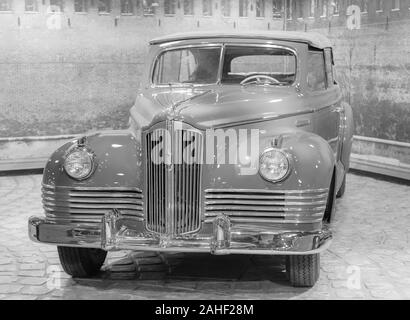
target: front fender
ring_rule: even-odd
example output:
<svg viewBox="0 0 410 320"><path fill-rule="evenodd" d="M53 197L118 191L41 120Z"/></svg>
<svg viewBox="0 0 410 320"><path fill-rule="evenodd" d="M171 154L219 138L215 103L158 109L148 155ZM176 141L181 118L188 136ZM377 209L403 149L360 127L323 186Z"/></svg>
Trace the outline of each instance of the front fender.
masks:
<svg viewBox="0 0 410 320"><path fill-rule="evenodd" d="M290 154L292 166L291 167L291 172L285 180L277 183L268 182L260 176L258 170L250 170L245 175L241 164L207 164L204 169L204 176L205 188L261 189L280 190L297 190L329 188L335 166L335 157L332 149L327 141L318 135L314 133L284 126L273 125L265 130L260 130L259 141L259 153L263 152L263 150L272 146L272 142L275 137L281 137L281 143L280 148L284 149Z"/></svg>
<svg viewBox="0 0 410 320"><path fill-rule="evenodd" d="M319 135L309 132L298 131L290 134L283 134L283 142L281 147L291 154L292 158L292 174L291 184L308 189L323 188L328 188L330 184L335 166L336 160L333 151L328 142Z"/></svg>
<svg viewBox="0 0 410 320"><path fill-rule="evenodd" d="M92 150L96 156L96 169L89 179L78 181L68 176L65 172L63 166L65 155L68 149L77 143L77 139L63 145L52 154L47 163L43 175L43 183L50 186L71 187L136 187L142 188L143 175L141 157L141 142L128 130L119 130L115 131L103 131L92 135L86 136L86 146Z"/></svg>

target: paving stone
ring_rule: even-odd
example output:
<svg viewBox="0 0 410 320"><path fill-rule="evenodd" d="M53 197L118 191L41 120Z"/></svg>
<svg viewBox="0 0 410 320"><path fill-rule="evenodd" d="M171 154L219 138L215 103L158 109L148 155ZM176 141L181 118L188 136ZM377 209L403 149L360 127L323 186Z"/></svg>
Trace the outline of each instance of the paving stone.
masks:
<svg viewBox="0 0 410 320"><path fill-rule="evenodd" d="M15 284L0 284L0 293L3 294L17 293L18 292L23 288L23 286Z"/></svg>
<svg viewBox="0 0 410 320"><path fill-rule="evenodd" d="M140 296L142 295L131 294L130 299L131 300L149 300L149 298L148 297Z"/></svg>
<svg viewBox="0 0 410 320"><path fill-rule="evenodd" d="M60 261L59 258L47 258L48 265L60 265Z"/></svg>
<svg viewBox="0 0 410 320"><path fill-rule="evenodd" d="M57 290L53 290L51 294L51 297L59 298L63 297L65 293L64 290L56 289Z"/></svg>
<svg viewBox="0 0 410 320"><path fill-rule="evenodd" d="M343 259L350 265L353 266L361 266L371 264L371 263L367 257L358 253L350 254L352 253L344 255Z"/></svg>
<svg viewBox="0 0 410 320"><path fill-rule="evenodd" d="M162 264L165 262L159 257L146 257L142 258L136 259L137 264L140 265L149 265Z"/></svg>
<svg viewBox="0 0 410 320"><path fill-rule="evenodd" d="M39 277L22 277L19 279L19 283L25 285L34 285L34 286L38 285L42 285L46 283L47 282L47 278Z"/></svg>
<svg viewBox="0 0 410 320"><path fill-rule="evenodd" d="M112 258L118 260L122 258L124 258L128 257L129 253L129 251L122 250L120 251L113 251L108 253L108 258Z"/></svg>
<svg viewBox="0 0 410 320"><path fill-rule="evenodd" d="M238 282L234 282L233 285L233 290L238 291L242 291L257 290L261 288L261 284L260 282L248 281L240 281Z"/></svg>
<svg viewBox="0 0 410 320"><path fill-rule="evenodd" d="M13 272L17 270L17 269L16 265L12 264L8 264L4 265L1 265L0 267L0 271L3 272Z"/></svg>
<svg viewBox="0 0 410 320"><path fill-rule="evenodd" d="M400 299L401 297L400 293L397 292L397 291L390 289L373 289L369 291L371 292L370 293L373 298L382 299Z"/></svg>
<svg viewBox="0 0 410 320"><path fill-rule="evenodd" d="M143 280L154 280L163 279L166 277L166 273L162 272L143 272L138 275L138 279Z"/></svg>
<svg viewBox="0 0 410 320"><path fill-rule="evenodd" d="M158 264L160 265L138 265L137 268L138 272L151 272L162 271L167 272L168 270L168 266L163 264Z"/></svg>
<svg viewBox="0 0 410 320"><path fill-rule="evenodd" d="M24 263L19 265L21 271L22 270L41 270L45 269L45 264L43 263L32 263L28 264Z"/></svg>
<svg viewBox="0 0 410 320"><path fill-rule="evenodd" d="M134 279L139 277L139 275L137 275L134 271L132 272L126 272L110 273L109 278L110 279L126 280L127 279Z"/></svg>
<svg viewBox="0 0 410 320"><path fill-rule="evenodd" d="M339 298L353 299L356 298L364 298L365 296L365 294L363 292L355 290L345 289L337 289L336 292L336 296Z"/></svg>
<svg viewBox="0 0 410 320"><path fill-rule="evenodd" d="M370 289L390 289L394 288L394 282L391 281L387 278L369 278L371 279L366 279L362 282L364 282L366 287Z"/></svg>
<svg viewBox="0 0 410 320"><path fill-rule="evenodd" d="M117 265L115 266L126 265L134 265L134 260L132 258L128 257L120 259L114 259L114 263L113 264Z"/></svg>
<svg viewBox="0 0 410 320"><path fill-rule="evenodd" d="M4 222L0 227L0 299L111 299L224 299L228 300L243 299L410 299L410 250L408 242L410 237L408 209L410 205L409 187L366 177L349 174L345 197L337 200L336 215L332 225L334 240L329 250L321 255L321 275L315 288L294 288L287 283L283 270L285 261L280 257L256 256L214 256L207 254L169 253L117 251L109 253L101 273L90 279L73 279L62 270L55 246L32 243L27 237L27 220L30 215L42 215L40 188L42 175L0 177L0 217ZM47 287L49 265L59 269L59 280L49 284L58 284L59 288ZM359 289L349 289L349 281L355 278ZM390 197L384 197L387 191Z"/></svg>
<svg viewBox="0 0 410 320"><path fill-rule="evenodd" d="M119 265L115 264L109 267L109 270L112 272L134 272L136 271L136 267L133 263L131 264L125 264L127 265L121 264Z"/></svg>
<svg viewBox="0 0 410 320"><path fill-rule="evenodd" d="M24 264L39 263L44 263L44 259L40 256L33 256L31 257L24 257L19 259L19 262ZM48 263L51 263L50 260L51 259L48 259Z"/></svg>
<svg viewBox="0 0 410 320"><path fill-rule="evenodd" d="M198 284L197 288L200 292L200 290L211 291L226 292L232 289L232 283L228 282L202 282Z"/></svg>
<svg viewBox="0 0 410 320"><path fill-rule="evenodd" d="M44 270L22 270L17 274L20 276L37 277L41 277L45 275L46 273L46 271Z"/></svg>
<svg viewBox="0 0 410 320"><path fill-rule="evenodd" d="M330 280L346 280L348 276L345 272L335 271L337 272L331 272L327 273L327 278Z"/></svg>
<svg viewBox="0 0 410 320"><path fill-rule="evenodd" d="M51 245L42 245L44 246L40 246L39 249L42 252L47 253L51 253L49 252L56 254L58 254L57 251L56 247L55 247Z"/></svg>
<svg viewBox="0 0 410 320"><path fill-rule="evenodd" d="M17 277L15 276L0 276L0 284L11 284L17 281Z"/></svg>
<svg viewBox="0 0 410 320"><path fill-rule="evenodd" d="M156 252L146 251L142 251L140 252L136 252L132 253L132 256L134 259L139 258L156 257L158 257L159 254Z"/></svg>
<svg viewBox="0 0 410 320"><path fill-rule="evenodd" d="M42 252L41 254L48 258L58 258L58 253L56 252Z"/></svg>
<svg viewBox="0 0 410 320"><path fill-rule="evenodd" d="M10 258L0 258L0 269L2 265L8 265L13 263L13 260Z"/></svg>
<svg viewBox="0 0 410 320"><path fill-rule="evenodd" d="M58 282L58 287L55 289L58 289L66 287L70 287L74 285L76 285L76 281L74 279L70 278L66 279L62 278L60 278Z"/></svg>
<svg viewBox="0 0 410 320"><path fill-rule="evenodd" d="M36 296L32 296L20 294L9 294L3 299L6 300L36 300L37 298Z"/></svg>
<svg viewBox="0 0 410 320"><path fill-rule="evenodd" d="M48 293L50 292L55 288L48 288L47 285L44 285L40 286L25 286L21 291L22 294L26 294L38 296L36 295L43 295Z"/></svg>
<svg viewBox="0 0 410 320"><path fill-rule="evenodd" d="M166 290L180 291L191 292L196 291L197 285L197 284L198 283L194 282L175 281L168 283L167 283L163 286L167 289Z"/></svg>
<svg viewBox="0 0 410 320"><path fill-rule="evenodd" d="M346 280L335 280L333 281L332 282L332 287L335 288L347 288L348 285Z"/></svg>

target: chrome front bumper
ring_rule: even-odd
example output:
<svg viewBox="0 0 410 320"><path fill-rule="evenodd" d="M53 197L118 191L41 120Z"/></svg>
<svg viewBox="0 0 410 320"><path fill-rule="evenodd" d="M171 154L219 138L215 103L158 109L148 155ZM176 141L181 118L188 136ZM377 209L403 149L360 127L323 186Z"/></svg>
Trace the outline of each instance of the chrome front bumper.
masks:
<svg viewBox="0 0 410 320"><path fill-rule="evenodd" d="M108 251L115 250L156 251L187 252L208 252L214 254L254 254L287 255L315 254L327 249L330 244L332 237L331 231L325 227L318 231L308 231L302 232L286 230L273 230L269 227L245 225L233 225L227 216L221 215L215 217L212 224L207 224L207 233L180 236L164 235L157 235L147 232L143 223L122 216L118 210L112 210L103 217L101 223L58 223L48 220L44 217L30 217L28 225L29 236L33 241L64 246L95 248L101 248Z"/></svg>

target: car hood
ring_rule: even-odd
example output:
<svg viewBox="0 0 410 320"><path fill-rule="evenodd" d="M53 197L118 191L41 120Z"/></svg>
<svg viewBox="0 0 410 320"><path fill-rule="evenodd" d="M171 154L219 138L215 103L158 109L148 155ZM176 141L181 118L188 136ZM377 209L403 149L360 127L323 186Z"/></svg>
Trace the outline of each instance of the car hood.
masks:
<svg viewBox="0 0 410 320"><path fill-rule="evenodd" d="M306 101L294 87L253 86L225 85L221 86L194 88L158 88L141 91L137 97L135 105L131 111L132 117L144 127L168 119L183 121L199 128L226 127L245 122L254 122L273 118L293 115L306 110Z"/></svg>

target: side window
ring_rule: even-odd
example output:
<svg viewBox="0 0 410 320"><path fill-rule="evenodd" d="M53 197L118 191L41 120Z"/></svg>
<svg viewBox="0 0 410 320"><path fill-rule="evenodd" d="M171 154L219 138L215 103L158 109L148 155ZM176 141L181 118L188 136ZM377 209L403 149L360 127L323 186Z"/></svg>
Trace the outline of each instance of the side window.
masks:
<svg viewBox="0 0 410 320"><path fill-rule="evenodd" d="M180 82L180 83L188 81L190 78L190 76L195 69L196 65L195 59L192 53L188 50L176 50L174 51L170 51L163 54L162 55L156 65L154 76L154 81L159 84L172 83Z"/></svg>
<svg viewBox="0 0 410 320"><path fill-rule="evenodd" d="M333 86L334 84L333 66L332 53L331 49L329 48L327 49L325 49L325 61L326 69L327 87L329 88Z"/></svg>
<svg viewBox="0 0 410 320"><path fill-rule="evenodd" d="M326 82L325 65L323 51L308 51L308 69L307 80L308 88L314 91L318 91L326 89Z"/></svg>
<svg viewBox="0 0 410 320"><path fill-rule="evenodd" d="M205 84L216 83L218 78L219 64L221 53L221 46L212 46L210 47L202 47L186 49L182 48L169 50L162 53L156 61L152 79L155 84L195 83L200 84Z"/></svg>

